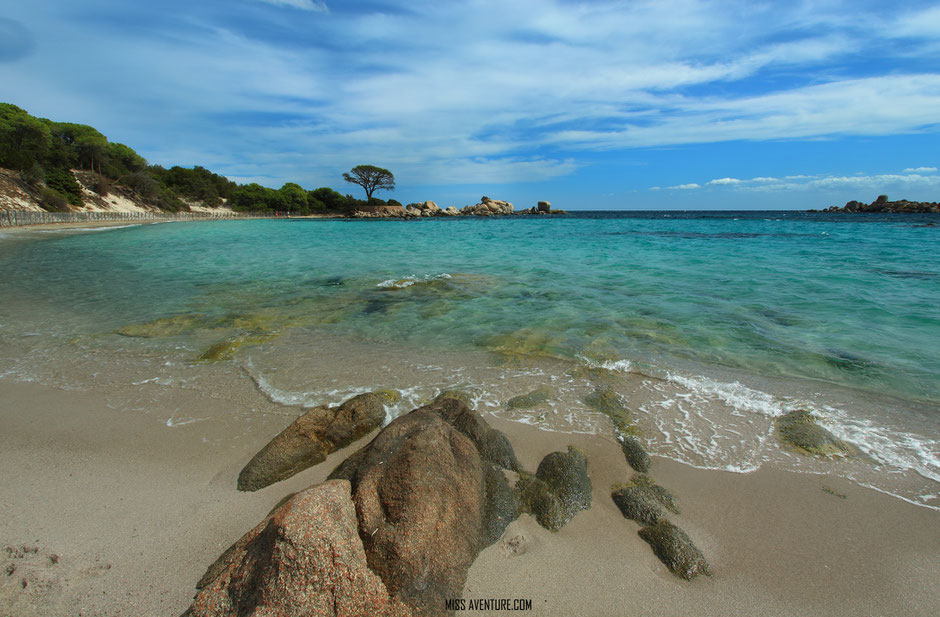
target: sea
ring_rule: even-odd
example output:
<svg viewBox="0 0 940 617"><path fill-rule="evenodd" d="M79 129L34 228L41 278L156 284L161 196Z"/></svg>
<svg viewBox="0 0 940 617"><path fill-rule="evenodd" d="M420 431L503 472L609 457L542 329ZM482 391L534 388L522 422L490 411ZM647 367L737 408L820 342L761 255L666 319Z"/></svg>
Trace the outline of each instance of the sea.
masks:
<svg viewBox="0 0 940 617"><path fill-rule="evenodd" d="M652 454L704 469L746 474L764 466L843 477L920 506L940 510L940 215L813 213L787 211L689 212L581 211L559 216L465 217L406 220L287 219L181 222L118 227L0 232L0 380L36 382L60 388L135 393L130 409L146 410L148 402L185 390L227 393L250 387L291 414L381 387L399 390L403 399L388 410L388 422L448 389L463 389L484 413L562 433L593 433L613 439L611 420L589 404L599 388L617 397L633 416L641 440ZM856 447L856 456L817 459L790 450L776 438L774 419L795 409L807 410L832 434ZM507 400L538 388L550 393L547 401L532 408L511 407ZM196 422L199 415L182 408L166 425Z"/></svg>

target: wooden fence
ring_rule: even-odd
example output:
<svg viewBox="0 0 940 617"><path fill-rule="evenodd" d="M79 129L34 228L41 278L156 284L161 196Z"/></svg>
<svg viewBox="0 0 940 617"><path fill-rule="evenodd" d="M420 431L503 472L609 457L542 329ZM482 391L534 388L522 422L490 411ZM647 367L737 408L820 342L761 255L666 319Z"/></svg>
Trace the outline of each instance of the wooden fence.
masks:
<svg viewBox="0 0 940 617"><path fill-rule="evenodd" d="M194 221L243 218L257 218L271 216L254 213L237 213L225 211L213 212L184 212L176 213L154 212L55 212L33 211L0 210L0 227L6 227L58 223L90 223L102 221L125 221L129 222L144 221Z"/></svg>

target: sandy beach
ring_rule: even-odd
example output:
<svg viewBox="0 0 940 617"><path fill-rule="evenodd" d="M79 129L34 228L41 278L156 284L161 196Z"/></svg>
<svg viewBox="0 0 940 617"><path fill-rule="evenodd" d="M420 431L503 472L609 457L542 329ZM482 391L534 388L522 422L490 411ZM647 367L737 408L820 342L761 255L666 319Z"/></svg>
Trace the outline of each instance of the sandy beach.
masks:
<svg viewBox="0 0 940 617"><path fill-rule="evenodd" d="M481 552L471 569L463 598L530 598L533 615L934 615L940 608L940 518L937 513L837 478L764 469L748 474L702 471L656 457L651 475L676 495L683 512L672 519L689 533L710 561L714 574L687 582L671 575L637 534L638 524L623 518L610 498L610 486L633 475L612 438L547 432L485 415L488 421L508 435L524 468L534 469L545 454L572 444L587 451L594 503L556 534L543 529L528 514L511 524L500 541ZM196 582L218 555L262 518L285 495L321 481L341 461L372 436L331 455L326 462L254 494L235 491L237 472L254 453L293 419L283 407L243 392L222 398L193 391L143 409L128 408L112 395L0 380L0 525L1 560L0 615L180 615L190 603ZM183 404L194 421L175 421ZM460 614L501 614L469 611Z"/></svg>

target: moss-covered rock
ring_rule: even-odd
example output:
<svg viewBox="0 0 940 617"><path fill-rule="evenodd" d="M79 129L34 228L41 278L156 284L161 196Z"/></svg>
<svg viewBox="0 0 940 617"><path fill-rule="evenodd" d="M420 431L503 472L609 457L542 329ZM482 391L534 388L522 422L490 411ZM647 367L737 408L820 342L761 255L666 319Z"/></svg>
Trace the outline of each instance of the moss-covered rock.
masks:
<svg viewBox="0 0 940 617"><path fill-rule="evenodd" d="M446 399L454 399L462 402L472 409L473 408L472 399L469 393L465 391L456 389L444 390L436 396L432 401L436 403Z"/></svg>
<svg viewBox="0 0 940 617"><path fill-rule="evenodd" d="M656 484L647 474L635 474L629 484L614 486L611 497L624 516L645 525L654 525L664 516L663 507L677 514L679 513L678 505L672 494L665 488Z"/></svg>
<svg viewBox="0 0 940 617"><path fill-rule="evenodd" d="M597 386L593 392L584 398L584 403L593 410L607 415L613 423L618 437L629 435L637 436L638 432L631 413L624 402L623 398L610 384L602 384Z"/></svg>
<svg viewBox="0 0 940 617"><path fill-rule="evenodd" d="M673 574L688 580L702 574L711 575L710 569L703 555L686 533L666 519L661 518L658 523L639 529L639 535L650 545L657 556Z"/></svg>
<svg viewBox="0 0 940 617"><path fill-rule="evenodd" d="M127 325L115 331L116 334L130 337L149 338L175 336L195 329L204 317L200 314L185 314L155 320L150 322Z"/></svg>
<svg viewBox="0 0 940 617"><path fill-rule="evenodd" d="M483 518L483 529L482 533L484 545L487 546L497 541L502 535L509 523L518 518L520 507L519 497L511 488L502 469L494 465L488 465L485 470L485 485L486 489Z"/></svg>
<svg viewBox="0 0 940 617"><path fill-rule="evenodd" d="M805 410L794 410L776 419L775 423L777 437L784 443L800 452L817 456L828 456L835 455L850 456L856 453L854 448L848 444L838 439L827 430L817 424L813 415Z"/></svg>
<svg viewBox="0 0 940 617"><path fill-rule="evenodd" d="M535 407L548 401L554 396L553 390L546 386L540 386L540 387L528 393L511 398L506 403L507 407L511 409L525 409Z"/></svg>
<svg viewBox="0 0 940 617"><path fill-rule="evenodd" d="M637 438L631 435L620 433L619 439L626 462L636 471L646 473L651 468L652 462L650 456Z"/></svg>
<svg viewBox="0 0 940 617"><path fill-rule="evenodd" d="M587 461L585 453L570 445L567 452L554 452L547 455L540 464L535 476L520 473L520 478L516 485L523 511L532 513L543 527L553 531L561 529L578 512L591 507L591 485L587 470Z"/></svg>
<svg viewBox="0 0 940 617"><path fill-rule="evenodd" d="M664 511L657 499L645 487L631 486L616 487L610 496L625 517L644 525L652 525L658 522L664 515Z"/></svg>
<svg viewBox="0 0 940 617"><path fill-rule="evenodd" d="M385 405L393 405L397 403L401 400L402 396L398 390L392 389L379 389L372 392L382 400Z"/></svg>

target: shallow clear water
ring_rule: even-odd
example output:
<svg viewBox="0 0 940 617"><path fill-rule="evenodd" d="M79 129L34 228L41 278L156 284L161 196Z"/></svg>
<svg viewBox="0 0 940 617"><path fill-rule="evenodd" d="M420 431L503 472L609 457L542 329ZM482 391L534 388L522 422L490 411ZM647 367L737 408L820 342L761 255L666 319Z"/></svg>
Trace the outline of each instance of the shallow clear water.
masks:
<svg viewBox="0 0 940 617"><path fill-rule="evenodd" d="M876 216L787 213L590 213L554 218L433 219L416 221L270 220L159 224L95 232L37 232L0 238L0 374L10 378L89 382L89 375L118 374L136 357L169 381L215 369L195 360L211 348L219 363L242 368L232 379L251 379L270 396L289 404L316 404L358 390L386 385L410 392L402 406L418 403L440 389L458 384L476 390L479 405L501 415L559 430L604 432L610 427L582 401L601 382L612 385L636 414L652 451L699 466L745 471L770 462L822 473L837 472L918 503L937 505L940 476L940 272L937 215ZM783 452L772 438L772 418L798 406L812 408L834 433L859 445L872 459L855 466L811 461ZM540 411L507 410L504 400L543 383L553 386L556 397Z"/></svg>

